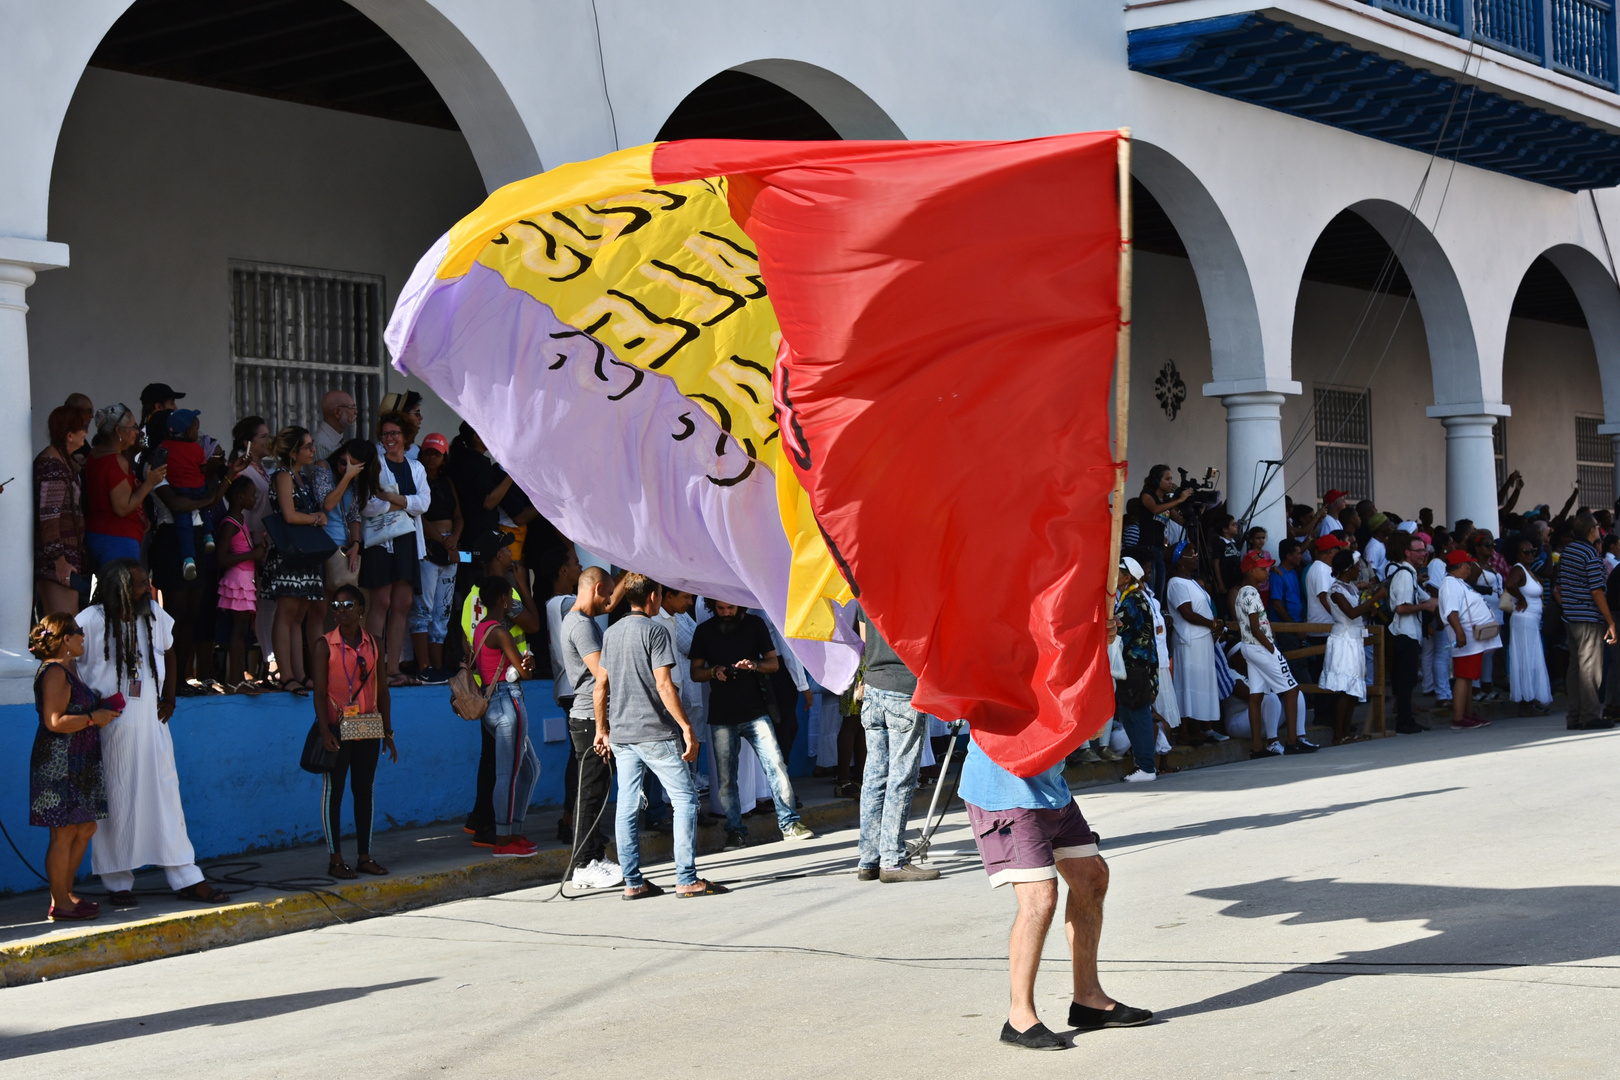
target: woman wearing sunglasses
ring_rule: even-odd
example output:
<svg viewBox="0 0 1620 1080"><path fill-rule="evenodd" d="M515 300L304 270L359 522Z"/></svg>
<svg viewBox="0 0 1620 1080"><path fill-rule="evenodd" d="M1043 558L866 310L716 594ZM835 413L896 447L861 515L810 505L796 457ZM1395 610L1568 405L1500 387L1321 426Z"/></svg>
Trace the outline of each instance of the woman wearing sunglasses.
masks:
<svg viewBox="0 0 1620 1080"><path fill-rule="evenodd" d="M338 756L330 772L323 774L322 819L329 850L329 876L349 880L358 877L357 871L380 876L389 872L371 857L374 779L381 753L386 748L391 761L397 761L387 680L378 678L379 652L376 639L361 626L366 604L363 591L347 583L337 588L330 606L337 628L316 641L313 657L315 714L322 724L324 747ZM358 861L352 869L341 856L341 807L346 776L352 789ZM384 735L380 738L340 739L342 719L380 714Z"/></svg>
<svg viewBox="0 0 1620 1080"><path fill-rule="evenodd" d="M84 652L84 634L71 614L59 613L46 616L30 633L29 649L42 663L33 684L40 723L33 747L30 772L30 825L49 827L50 833L45 863L51 892L50 921L77 921L97 918L99 905L73 895L73 880L99 819L108 815L99 730L117 718L120 712L102 706L99 696L79 678L75 661Z"/></svg>

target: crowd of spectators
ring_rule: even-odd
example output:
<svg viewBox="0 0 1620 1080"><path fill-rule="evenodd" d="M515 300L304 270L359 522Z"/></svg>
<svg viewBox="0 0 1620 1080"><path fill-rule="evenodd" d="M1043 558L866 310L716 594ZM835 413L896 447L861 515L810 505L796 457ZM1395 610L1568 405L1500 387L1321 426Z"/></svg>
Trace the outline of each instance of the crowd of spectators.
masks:
<svg viewBox="0 0 1620 1080"><path fill-rule="evenodd" d="M1121 684L1119 715L1071 761L1117 760L1131 752L1137 767L1125 779L1150 782L1162 770L1173 739L1189 745L1251 737L1254 758L1313 752L1317 746L1304 737L1309 710L1339 745L1364 739L1352 719L1373 683L1373 652L1365 631L1375 625L1387 628L1388 677L1399 734L1427 732L1427 716L1448 717L1454 731L1487 726L1475 705L1483 701L1516 701L1521 715L1546 715L1560 678L1569 696L1569 728L1609 728L1620 713L1620 658L1613 613L1620 604L1620 539L1613 509L1578 509L1579 484L1556 514L1547 504L1516 512L1524 481L1516 471L1502 485L1495 529L1463 519L1447 530L1425 507L1412 520L1331 489L1313 506L1287 501L1288 534L1269 556L1264 529L1243 527L1207 489L1177 480L1170 467L1158 465L1126 507L1117 620L1125 646L1115 668L1116 679L1129 673L1153 694ZM1417 692L1434 697L1425 714L1413 704Z"/></svg>

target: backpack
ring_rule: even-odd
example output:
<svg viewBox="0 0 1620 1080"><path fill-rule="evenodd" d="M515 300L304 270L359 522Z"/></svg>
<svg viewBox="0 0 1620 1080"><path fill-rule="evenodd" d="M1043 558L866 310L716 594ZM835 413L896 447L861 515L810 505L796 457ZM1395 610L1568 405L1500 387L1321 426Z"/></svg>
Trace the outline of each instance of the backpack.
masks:
<svg viewBox="0 0 1620 1080"><path fill-rule="evenodd" d="M1387 628L1391 626L1396 615L1391 589L1382 598L1375 602L1374 607L1368 616L1369 624ZM1397 564L1390 572L1383 583L1387 588L1396 573L1405 572L1412 574L1412 568L1403 564ZM1417 584L1415 574L1413 574L1414 592Z"/></svg>
<svg viewBox="0 0 1620 1080"><path fill-rule="evenodd" d="M481 689L475 669L476 658L488 633L487 627L463 658L460 668L449 681L452 711L465 720L481 720L485 713L498 681Z"/></svg>

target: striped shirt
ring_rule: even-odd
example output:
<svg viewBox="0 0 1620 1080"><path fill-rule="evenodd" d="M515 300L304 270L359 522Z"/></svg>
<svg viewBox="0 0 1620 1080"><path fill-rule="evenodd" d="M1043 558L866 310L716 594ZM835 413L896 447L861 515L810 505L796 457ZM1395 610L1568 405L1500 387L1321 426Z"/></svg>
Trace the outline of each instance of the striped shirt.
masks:
<svg viewBox="0 0 1620 1080"><path fill-rule="evenodd" d="M1565 548L1558 564L1556 581L1559 588L1563 619L1567 623L1599 623L1603 622L1592 595L1594 590L1604 590L1606 583L1602 558L1597 549L1585 541L1572 541Z"/></svg>

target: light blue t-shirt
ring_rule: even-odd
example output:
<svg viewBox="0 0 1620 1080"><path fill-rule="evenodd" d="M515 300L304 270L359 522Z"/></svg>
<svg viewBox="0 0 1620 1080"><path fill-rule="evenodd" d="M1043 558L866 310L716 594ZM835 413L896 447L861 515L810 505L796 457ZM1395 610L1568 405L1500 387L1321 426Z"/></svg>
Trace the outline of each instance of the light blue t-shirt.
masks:
<svg viewBox="0 0 1620 1080"><path fill-rule="evenodd" d="M1060 761L1049 770L1027 779L1018 777L994 762L981 749L970 737L968 753L962 767L959 794L963 800L984 810L995 811L1017 808L1046 809L1061 809L1074 801L1063 775L1064 762Z"/></svg>

